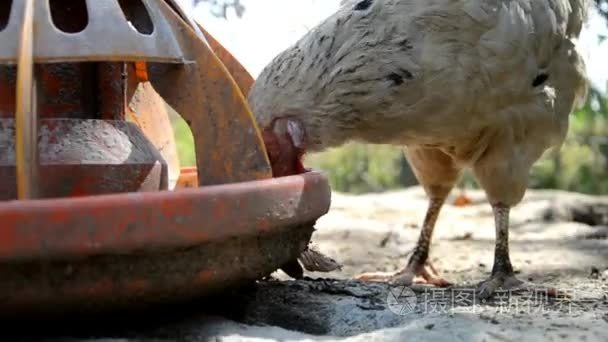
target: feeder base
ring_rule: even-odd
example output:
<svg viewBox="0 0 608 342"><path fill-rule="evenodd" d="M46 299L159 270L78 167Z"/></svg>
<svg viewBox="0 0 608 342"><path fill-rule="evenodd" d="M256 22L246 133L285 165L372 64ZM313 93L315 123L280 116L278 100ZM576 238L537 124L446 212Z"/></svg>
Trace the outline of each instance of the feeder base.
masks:
<svg viewBox="0 0 608 342"><path fill-rule="evenodd" d="M196 299L216 293L227 288L242 286L251 281L268 275L274 271L275 266L296 258L305 249L313 231L313 223L299 226L284 227L259 235L248 235L230 238L222 241L157 253L142 253L134 255L117 255L99 256L67 261L38 261L0 265L0 273L4 280L0 285L0 317L11 318L25 317L29 319L51 317L58 315L95 314L152 307Z"/></svg>
<svg viewBox="0 0 608 342"><path fill-rule="evenodd" d="M44 119L40 121L39 138L40 181L38 195L41 198L69 197L116 193L166 190L168 186L168 166L160 154L134 123L122 121L68 119ZM16 199L15 130L13 119L0 119L0 200L9 200Z"/></svg>

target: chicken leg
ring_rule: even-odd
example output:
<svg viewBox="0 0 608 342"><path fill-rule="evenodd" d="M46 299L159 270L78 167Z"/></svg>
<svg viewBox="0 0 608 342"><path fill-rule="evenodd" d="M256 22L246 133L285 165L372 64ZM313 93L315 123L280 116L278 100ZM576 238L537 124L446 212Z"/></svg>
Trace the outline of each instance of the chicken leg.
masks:
<svg viewBox="0 0 608 342"><path fill-rule="evenodd" d="M416 276L423 278L417 282L444 287L452 284L440 276L428 259L433 231L439 214L448 195L460 177L460 170L449 156L437 149L429 148L410 148L405 150L406 156L418 180L425 190L429 199L429 203L417 244L406 266L401 270L394 273L373 272L360 274L357 278L361 280L374 281L383 281L398 285L412 285Z"/></svg>
<svg viewBox="0 0 608 342"><path fill-rule="evenodd" d="M510 206L499 203L492 205L495 220L496 236L494 263L491 275L487 280L481 282L477 290L477 295L479 299L488 299L499 289L515 292L528 290L540 293L544 293L548 296L554 297L565 294L559 292L557 289L527 282L521 280L516 277L510 260L509 245L509 218Z"/></svg>
<svg viewBox="0 0 608 342"><path fill-rule="evenodd" d="M515 275L510 259L509 242L509 223L510 209L519 203L524 197L527 186L527 178L532 164L530 159L526 160L516 153L517 149L509 148L508 142L513 138L506 135L495 135L496 141L491 145L495 147L489 150L474 164L473 171L476 179L484 191L489 202L492 206L496 233L494 263L490 277L480 283L477 291L479 299L486 299L490 297L499 289L513 292L523 290L541 291L550 296L558 295L556 289L542 286L519 280Z"/></svg>
<svg viewBox="0 0 608 342"><path fill-rule="evenodd" d="M419 237L418 241L407 264L403 269L396 272L369 272L358 275L356 279L367 281L378 281L387 282L396 285L410 285L416 281L413 280L417 276L423 279L416 282L429 284L442 287L449 286L449 282L438 275L438 273L428 259L433 230L440 211L446 197L442 198L433 198L429 201L429 205Z"/></svg>
<svg viewBox="0 0 608 342"><path fill-rule="evenodd" d="M478 289L478 296L482 299L487 299L499 288L510 290L514 290L524 285L524 282L515 277L509 254L509 215L510 207L499 203L492 205L495 221L496 235L494 263L491 276L488 280L482 282Z"/></svg>

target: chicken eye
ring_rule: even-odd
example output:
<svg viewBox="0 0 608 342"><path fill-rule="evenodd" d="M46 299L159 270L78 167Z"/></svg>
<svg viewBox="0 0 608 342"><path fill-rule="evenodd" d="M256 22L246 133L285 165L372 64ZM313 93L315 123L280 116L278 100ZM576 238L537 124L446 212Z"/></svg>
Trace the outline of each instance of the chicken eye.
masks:
<svg viewBox="0 0 608 342"><path fill-rule="evenodd" d="M368 9L371 5L372 4L372 0L363 0L356 4L354 10L360 11Z"/></svg>
<svg viewBox="0 0 608 342"><path fill-rule="evenodd" d="M541 73L537 75L533 81L532 84L533 87L537 87L541 85L546 82L549 77L549 75L545 73Z"/></svg>

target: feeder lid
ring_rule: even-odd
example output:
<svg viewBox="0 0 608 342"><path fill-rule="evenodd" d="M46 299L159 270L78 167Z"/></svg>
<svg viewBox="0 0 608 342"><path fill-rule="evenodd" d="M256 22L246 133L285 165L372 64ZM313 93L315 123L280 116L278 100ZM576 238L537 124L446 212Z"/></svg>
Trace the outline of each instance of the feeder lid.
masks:
<svg viewBox="0 0 608 342"><path fill-rule="evenodd" d="M174 0L138 0L134 1L114 0L72 0L71 2L46 0L34 3L34 63L41 63L99 61L138 61L145 60L150 62L171 63L185 63L186 59L180 46L178 28L171 24L177 17L186 22L203 41L203 35ZM19 45L19 37L23 24L26 1L9 1L13 5L8 7L9 14L5 13L8 19L4 28L0 25L0 64L16 64ZM74 28L75 24L71 23L68 28L62 26L60 21L72 20L82 22L84 27ZM56 17L59 12L63 14L62 18ZM82 11L74 11L77 7Z"/></svg>

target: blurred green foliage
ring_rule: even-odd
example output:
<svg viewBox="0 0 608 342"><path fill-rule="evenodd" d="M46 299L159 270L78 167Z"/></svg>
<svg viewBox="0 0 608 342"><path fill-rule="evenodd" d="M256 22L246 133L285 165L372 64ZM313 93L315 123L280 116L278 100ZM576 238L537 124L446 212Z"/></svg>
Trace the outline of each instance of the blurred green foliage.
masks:
<svg viewBox="0 0 608 342"><path fill-rule="evenodd" d="M369 145L357 143L350 143L341 147L332 149L325 152L305 156L304 164L308 167L325 171L333 189L338 191L355 193L376 192L416 184L416 181L405 159L401 148L387 145Z"/></svg>
<svg viewBox="0 0 608 342"><path fill-rule="evenodd" d="M171 107L167 106L174 131L180 164L182 166L195 166L196 162L193 137L192 133L188 125Z"/></svg>
<svg viewBox="0 0 608 342"><path fill-rule="evenodd" d="M560 189L591 194L608 194L608 97L597 89L591 88L585 106L581 109L574 112L571 117L569 133L565 142L559 150L547 153L544 158L535 165L532 171L530 187L535 188L547 188Z"/></svg>

